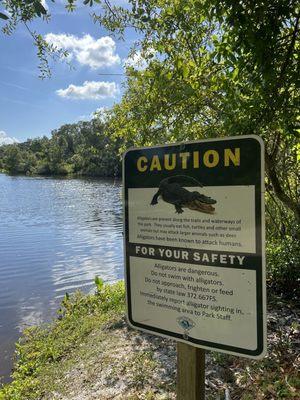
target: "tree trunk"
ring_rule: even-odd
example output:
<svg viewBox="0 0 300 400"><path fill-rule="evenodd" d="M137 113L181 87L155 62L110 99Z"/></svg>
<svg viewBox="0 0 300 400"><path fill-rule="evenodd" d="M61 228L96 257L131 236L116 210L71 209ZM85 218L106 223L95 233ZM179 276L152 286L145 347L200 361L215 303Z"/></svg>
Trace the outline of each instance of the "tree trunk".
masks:
<svg viewBox="0 0 300 400"><path fill-rule="evenodd" d="M283 189L276 172L276 165L269 154L265 151L266 171L272 185L275 194L282 203L294 213L296 223L300 225L300 204L285 193L284 189Z"/></svg>

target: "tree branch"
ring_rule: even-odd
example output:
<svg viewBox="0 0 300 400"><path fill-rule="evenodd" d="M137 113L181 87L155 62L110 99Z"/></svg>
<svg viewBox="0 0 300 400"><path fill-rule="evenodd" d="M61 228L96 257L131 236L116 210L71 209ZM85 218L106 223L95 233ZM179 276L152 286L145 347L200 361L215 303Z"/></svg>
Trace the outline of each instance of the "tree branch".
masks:
<svg viewBox="0 0 300 400"><path fill-rule="evenodd" d="M293 51L296 41L297 35L299 28L300 13L298 13L295 24L293 32L291 41L289 47L287 51L286 57L281 69L278 81L277 89L279 88L280 84L284 78L284 75L288 66L289 61Z"/></svg>
<svg viewBox="0 0 300 400"><path fill-rule="evenodd" d="M276 195L282 203L286 205L294 214L296 218L298 223L300 223L300 204L295 201L285 193L279 180L275 169L275 163L267 152L265 152L266 169L267 171L268 176L272 184L272 186Z"/></svg>

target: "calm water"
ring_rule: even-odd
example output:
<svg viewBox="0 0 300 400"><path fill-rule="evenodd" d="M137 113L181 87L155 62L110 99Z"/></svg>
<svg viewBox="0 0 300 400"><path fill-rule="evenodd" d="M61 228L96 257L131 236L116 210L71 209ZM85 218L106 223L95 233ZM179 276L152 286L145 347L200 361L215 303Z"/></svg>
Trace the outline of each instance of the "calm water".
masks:
<svg viewBox="0 0 300 400"><path fill-rule="evenodd" d="M92 290L94 277L98 275L108 282L113 282L123 277L121 188L120 183L106 180L38 178L20 177L11 177L0 174L0 375L3 381L7 381L11 366L11 360L14 350L14 344L24 327L49 320L55 315L55 311L65 293L70 293L80 288L86 292Z"/></svg>

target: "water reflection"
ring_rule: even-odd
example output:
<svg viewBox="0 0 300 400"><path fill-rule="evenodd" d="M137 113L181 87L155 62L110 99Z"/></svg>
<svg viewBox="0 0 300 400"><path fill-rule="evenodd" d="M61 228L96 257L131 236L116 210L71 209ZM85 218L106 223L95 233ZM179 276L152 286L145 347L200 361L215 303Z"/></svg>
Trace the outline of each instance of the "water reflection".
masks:
<svg viewBox="0 0 300 400"><path fill-rule="evenodd" d="M120 198L121 192L120 183L107 180L85 179L63 179L11 177L0 174L0 281L1 285L0 296L0 376L7 378L11 364L10 360L13 349L13 345L23 327L48 320L53 316L61 298L67 292L72 292L79 288L85 291L92 290L94 276L98 275L110 282L123 278L122 239L122 211Z"/></svg>

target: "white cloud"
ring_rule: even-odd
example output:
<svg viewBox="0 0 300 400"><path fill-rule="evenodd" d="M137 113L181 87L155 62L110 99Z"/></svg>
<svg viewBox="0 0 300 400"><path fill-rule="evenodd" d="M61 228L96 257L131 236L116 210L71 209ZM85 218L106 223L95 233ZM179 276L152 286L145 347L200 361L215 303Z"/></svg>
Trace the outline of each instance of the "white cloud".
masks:
<svg viewBox="0 0 300 400"><path fill-rule="evenodd" d="M90 114L91 118L92 117L96 114L97 116L97 114L101 114L106 113L109 109L108 107L100 106L102 107L98 107L95 111Z"/></svg>
<svg viewBox="0 0 300 400"><path fill-rule="evenodd" d="M0 131L0 146L3 145L16 143L20 142L15 138L13 137L9 137L4 131Z"/></svg>
<svg viewBox="0 0 300 400"><path fill-rule="evenodd" d="M142 70L148 67L149 61L142 54L140 50L135 50L137 51L132 52L127 58L123 60L123 65L125 68L130 67L132 67L137 70ZM153 50L147 50L145 54L147 58L148 57L150 56L150 57L155 55L155 51Z"/></svg>
<svg viewBox="0 0 300 400"><path fill-rule="evenodd" d="M145 69L147 67L147 63L145 59L142 56L140 51L136 51L136 52L132 54L122 62L125 68L130 67L132 67L139 70L141 69Z"/></svg>
<svg viewBox="0 0 300 400"><path fill-rule="evenodd" d="M72 99L77 99L86 100L84 99L96 100L103 99L109 97L113 97L118 93L118 88L115 82L91 81L85 81L82 86L78 86L71 84L65 89L60 89L55 92L61 97Z"/></svg>
<svg viewBox="0 0 300 400"><path fill-rule="evenodd" d="M109 108L107 107L100 107L95 110L95 111L91 113L90 117L93 119L96 118L100 120L100 121L104 123L104 122L108 121L109 117Z"/></svg>
<svg viewBox="0 0 300 400"><path fill-rule="evenodd" d="M80 38L76 36L68 34L56 34L50 33L45 36L45 40L49 43L60 49L67 50L71 57L75 57L78 62L83 65L86 65L93 69L96 69L104 67L108 67L120 63L120 59L119 55L115 53L116 49L116 45L114 40L108 36L102 37L97 40L88 34L85 35Z"/></svg>

